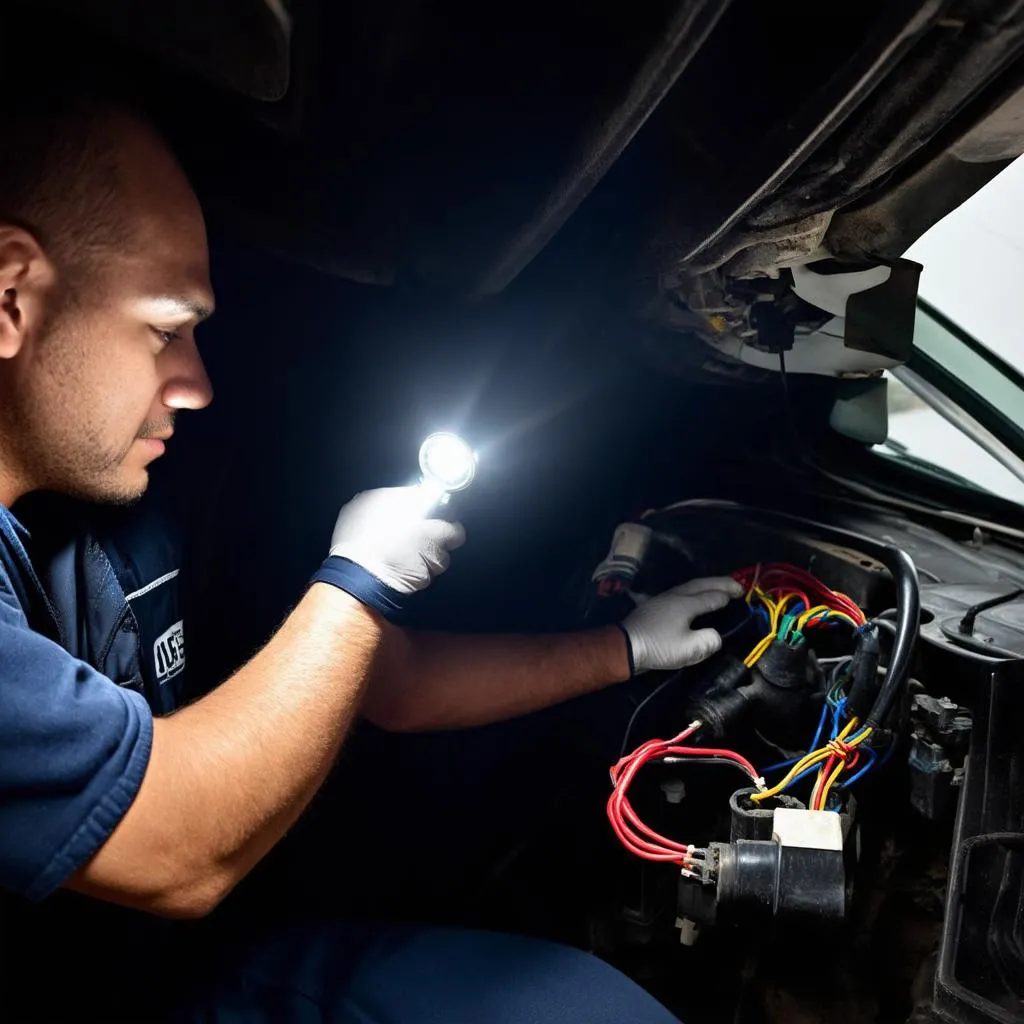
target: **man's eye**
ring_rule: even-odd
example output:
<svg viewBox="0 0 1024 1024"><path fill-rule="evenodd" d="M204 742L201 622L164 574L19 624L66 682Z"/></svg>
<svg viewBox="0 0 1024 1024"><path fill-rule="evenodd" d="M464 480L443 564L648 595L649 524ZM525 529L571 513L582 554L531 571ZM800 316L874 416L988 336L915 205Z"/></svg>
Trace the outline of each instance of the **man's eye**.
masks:
<svg viewBox="0 0 1024 1024"><path fill-rule="evenodd" d="M165 346L178 339L180 336L177 330L165 330L154 327L152 330Z"/></svg>

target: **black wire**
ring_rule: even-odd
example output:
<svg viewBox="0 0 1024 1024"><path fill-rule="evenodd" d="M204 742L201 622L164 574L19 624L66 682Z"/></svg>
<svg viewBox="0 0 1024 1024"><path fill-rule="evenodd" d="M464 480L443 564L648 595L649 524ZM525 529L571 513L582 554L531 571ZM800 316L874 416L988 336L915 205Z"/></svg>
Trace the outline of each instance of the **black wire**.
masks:
<svg viewBox="0 0 1024 1024"><path fill-rule="evenodd" d="M852 656L844 661L836 664L833 668L830 674L830 682L828 692L832 692L838 687L841 675L843 671L848 669L852 661Z"/></svg>
<svg viewBox="0 0 1024 1024"><path fill-rule="evenodd" d="M797 336L802 337L821 336L841 340L845 340L845 335L837 334L820 330L796 331Z"/></svg>
<svg viewBox="0 0 1024 1024"><path fill-rule="evenodd" d="M785 351L780 349L779 354L780 375L786 416L793 442L797 449L801 449L801 439L797 429L796 419L789 386L785 357Z"/></svg>
<svg viewBox="0 0 1024 1024"><path fill-rule="evenodd" d="M665 765L669 767L682 766L694 764L711 764L731 766L740 771L748 780L756 782L747 770L741 765L727 758L712 756L690 756L682 757L670 754L663 758L655 759L647 763Z"/></svg>
<svg viewBox="0 0 1024 1024"><path fill-rule="evenodd" d="M773 750L776 754L781 755L782 759L790 760L804 756L805 751L799 751L789 750L772 741L761 732L755 728L754 734L763 744Z"/></svg>
<svg viewBox="0 0 1024 1024"><path fill-rule="evenodd" d="M657 686L641 701L636 706L627 724L620 749L619 759L625 756L630 734L637 718L642 709L655 697L668 686L680 678L684 670L679 670L668 677Z"/></svg>

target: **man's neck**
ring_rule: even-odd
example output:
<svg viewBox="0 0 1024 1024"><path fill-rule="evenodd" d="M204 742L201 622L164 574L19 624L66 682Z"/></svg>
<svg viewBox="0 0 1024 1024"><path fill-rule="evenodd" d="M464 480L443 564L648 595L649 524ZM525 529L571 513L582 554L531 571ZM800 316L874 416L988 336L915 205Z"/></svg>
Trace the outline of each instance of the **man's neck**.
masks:
<svg viewBox="0 0 1024 1024"><path fill-rule="evenodd" d="M2 449L0 449L0 505L9 508L20 498L27 494L31 489L19 474L12 470L5 459Z"/></svg>

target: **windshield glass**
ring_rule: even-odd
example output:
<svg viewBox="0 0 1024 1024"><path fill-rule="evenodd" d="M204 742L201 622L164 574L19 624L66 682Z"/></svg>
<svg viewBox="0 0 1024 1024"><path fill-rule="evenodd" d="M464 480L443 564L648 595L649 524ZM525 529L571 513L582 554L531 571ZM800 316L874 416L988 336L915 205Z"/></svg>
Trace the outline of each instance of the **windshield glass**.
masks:
<svg viewBox="0 0 1024 1024"><path fill-rule="evenodd" d="M1016 369L1024 371L1024 335L1019 297L1024 289L1024 160L1019 159L924 235L906 252L906 257L924 265L919 288L921 297Z"/></svg>
<svg viewBox="0 0 1024 1024"><path fill-rule="evenodd" d="M875 447L880 453L898 459L930 465L942 474L1024 505L1024 483L970 438L889 373L888 380L889 436L888 443Z"/></svg>
<svg viewBox="0 0 1024 1024"><path fill-rule="evenodd" d="M1024 331L1016 297L1024 288L1024 161L1014 162L980 191L927 232L905 255L924 265L920 283L921 298L1011 366L1024 371ZM933 467L1005 498L1024 504L1024 481L918 395L889 374L889 443L876 449L882 454ZM987 397L1001 412L1020 422L1024 413L1014 386L999 391L996 370L968 350L941 325L922 311L918 316L915 344L963 380L980 379Z"/></svg>

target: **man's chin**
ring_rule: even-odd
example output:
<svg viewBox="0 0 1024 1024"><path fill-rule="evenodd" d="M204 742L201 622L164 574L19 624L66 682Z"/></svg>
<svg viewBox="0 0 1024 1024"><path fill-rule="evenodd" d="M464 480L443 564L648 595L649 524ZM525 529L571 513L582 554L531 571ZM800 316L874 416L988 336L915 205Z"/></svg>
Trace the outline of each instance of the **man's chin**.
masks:
<svg viewBox="0 0 1024 1024"><path fill-rule="evenodd" d="M136 503L142 498L149 484L148 470L142 469L129 474L121 474L118 479L73 484L59 489L70 497L95 503L123 506L128 506Z"/></svg>

